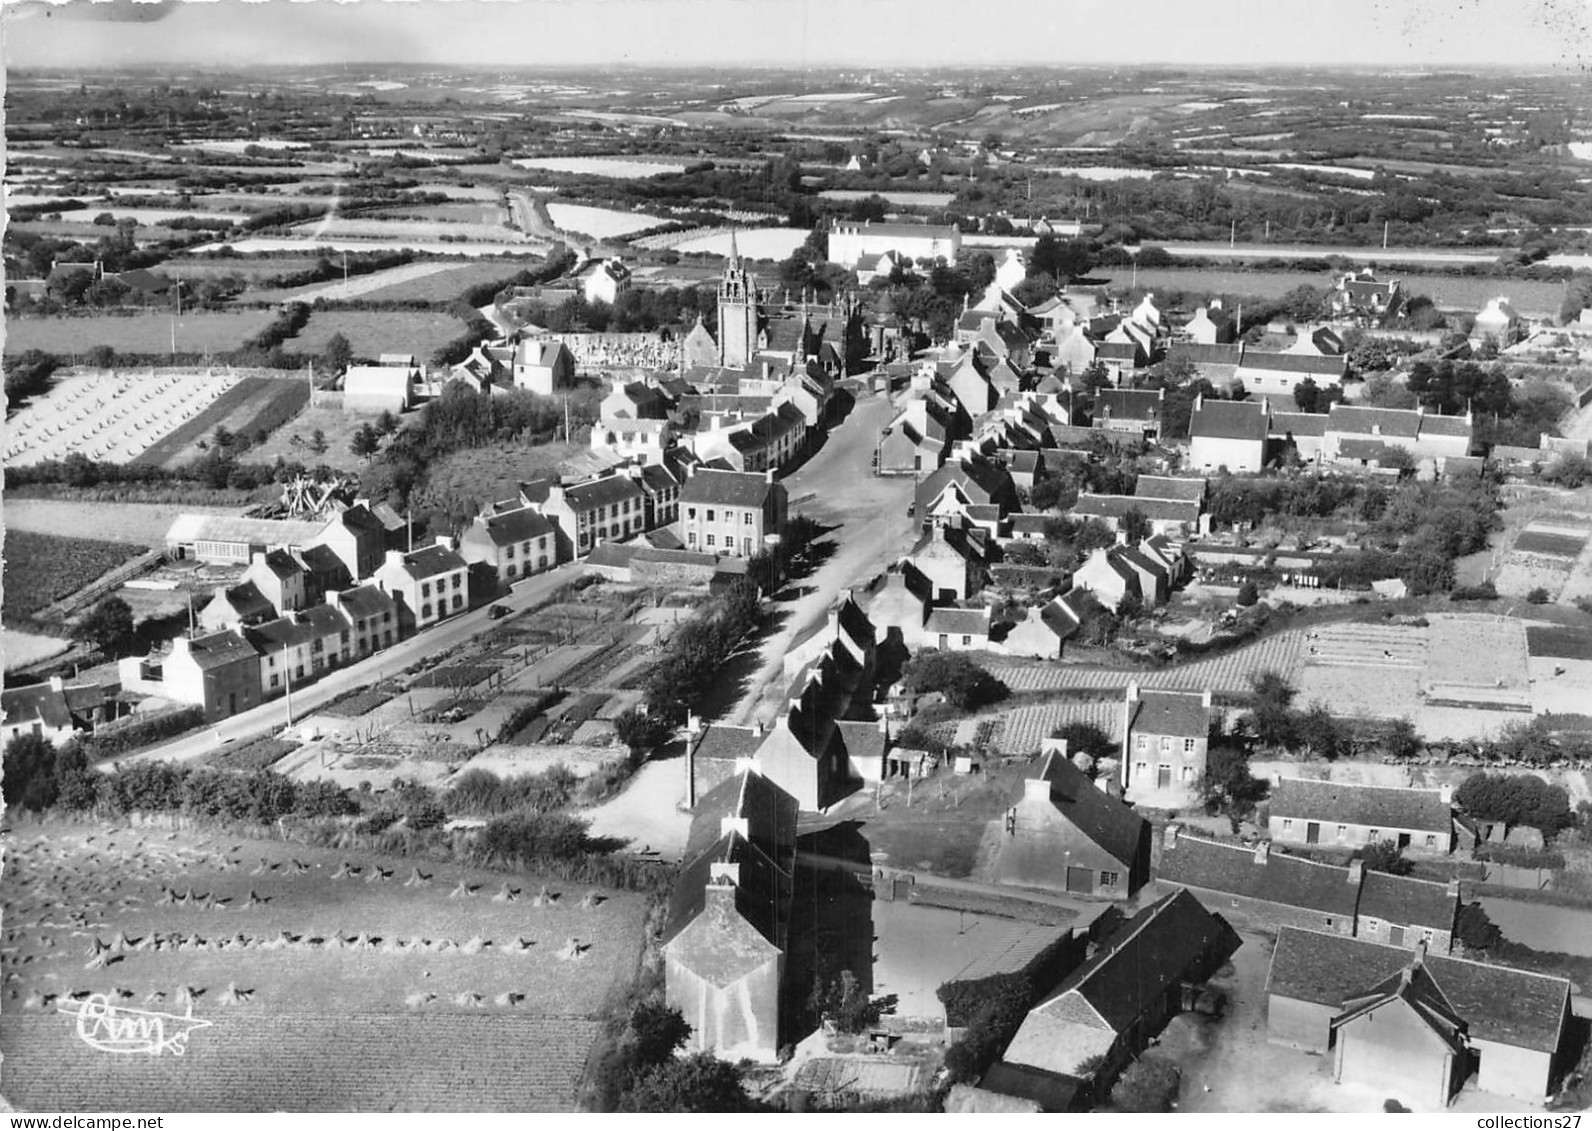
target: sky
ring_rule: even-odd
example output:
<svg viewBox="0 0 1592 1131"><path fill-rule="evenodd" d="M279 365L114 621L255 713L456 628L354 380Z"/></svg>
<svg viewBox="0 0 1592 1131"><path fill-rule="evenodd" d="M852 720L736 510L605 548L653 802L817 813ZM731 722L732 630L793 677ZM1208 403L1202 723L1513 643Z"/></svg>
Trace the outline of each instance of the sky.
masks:
<svg viewBox="0 0 1592 1131"><path fill-rule="evenodd" d="M1592 0L1138 0L1119 6L1086 0L158 0L4 0L0 28L7 67L80 67L160 64L237 66L391 62L502 65L758 65L874 67L1025 64L1154 63L1411 67L1492 66L1581 71L1592 65Z"/></svg>

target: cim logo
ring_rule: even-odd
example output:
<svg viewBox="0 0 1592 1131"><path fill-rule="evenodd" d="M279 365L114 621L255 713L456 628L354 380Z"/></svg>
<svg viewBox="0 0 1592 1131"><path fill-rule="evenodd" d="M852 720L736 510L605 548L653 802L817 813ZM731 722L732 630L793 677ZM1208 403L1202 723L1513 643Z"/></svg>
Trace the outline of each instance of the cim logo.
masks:
<svg viewBox="0 0 1592 1131"><path fill-rule="evenodd" d="M212 1026L212 1022L193 1017L191 1004L183 1015L133 1009L113 1005L105 995L93 994L82 1001L58 1007L60 1012L76 1018L76 1028L79 1038L92 1048L109 1053L184 1056L191 1032Z"/></svg>

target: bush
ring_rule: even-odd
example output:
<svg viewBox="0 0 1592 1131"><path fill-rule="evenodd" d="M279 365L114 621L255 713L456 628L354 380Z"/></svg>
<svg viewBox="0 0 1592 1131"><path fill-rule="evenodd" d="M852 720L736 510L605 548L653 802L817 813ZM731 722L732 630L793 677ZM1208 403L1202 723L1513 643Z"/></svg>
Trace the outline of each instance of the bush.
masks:
<svg viewBox="0 0 1592 1131"><path fill-rule="evenodd" d="M902 675L906 685L916 694L939 692L957 710L970 711L1003 700L1009 693L1009 688L966 654L924 649L906 665Z"/></svg>
<svg viewBox="0 0 1592 1131"><path fill-rule="evenodd" d="M1549 603L1551 596L1548 590L1544 587L1539 586L1532 589L1527 593L1526 600L1530 603L1536 605L1541 605Z"/></svg>
<svg viewBox="0 0 1592 1131"><path fill-rule="evenodd" d="M1456 587L1450 592L1450 600L1455 601L1489 601L1498 599L1498 595L1495 585L1489 581L1474 586Z"/></svg>
<svg viewBox="0 0 1592 1131"><path fill-rule="evenodd" d="M1170 1111L1180 1089L1180 1073L1176 1066L1166 1059L1155 1054L1146 1054L1129 1066L1111 1090L1112 1105L1119 1111L1164 1113Z"/></svg>
<svg viewBox="0 0 1592 1131"><path fill-rule="evenodd" d="M206 721L203 710L196 706L141 719L135 716L132 722L111 727L102 727L83 743L84 752L90 762L104 761L203 726Z"/></svg>
<svg viewBox="0 0 1592 1131"><path fill-rule="evenodd" d="M546 812L561 809L568 805L580 781L568 767L560 763L541 773L502 777L483 769L468 769L454 779L445 797L446 809L455 814L485 817L500 816L523 810Z"/></svg>
<svg viewBox="0 0 1592 1131"><path fill-rule="evenodd" d="M1258 585L1252 580L1247 580L1239 587L1236 597L1236 603L1241 607L1252 607L1258 602L1259 596Z"/></svg>
<svg viewBox="0 0 1592 1131"><path fill-rule="evenodd" d="M479 863L491 866L530 868L547 860L572 860L592 851L594 846L588 834L589 821L562 813L522 813L493 819L481 830L473 846L473 853Z"/></svg>

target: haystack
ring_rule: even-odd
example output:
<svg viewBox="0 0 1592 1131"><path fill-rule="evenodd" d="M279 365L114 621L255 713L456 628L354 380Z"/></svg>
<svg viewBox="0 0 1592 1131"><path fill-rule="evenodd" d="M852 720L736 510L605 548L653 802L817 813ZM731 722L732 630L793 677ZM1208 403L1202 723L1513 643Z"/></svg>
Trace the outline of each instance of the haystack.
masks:
<svg viewBox="0 0 1592 1131"><path fill-rule="evenodd" d="M387 938L380 947L381 952L387 954L400 954L404 952L405 948L405 944L401 939L395 938Z"/></svg>
<svg viewBox="0 0 1592 1131"><path fill-rule="evenodd" d="M418 936L411 936L403 946L406 950L418 953L429 951L431 948L430 940L424 939Z"/></svg>
<svg viewBox="0 0 1592 1131"><path fill-rule="evenodd" d="M119 953L130 952L136 948L135 941L129 938L124 931L119 930L110 943L108 948Z"/></svg>
<svg viewBox="0 0 1592 1131"><path fill-rule="evenodd" d="M494 1002L497 1006L504 1007L511 1007L516 1006L521 1002L525 1000L525 994L512 991L508 991L496 996Z"/></svg>
<svg viewBox="0 0 1592 1131"><path fill-rule="evenodd" d="M393 869L383 869L378 866L373 866L372 869L366 879L366 883L371 883L386 882L390 880L393 874Z"/></svg>
<svg viewBox="0 0 1592 1131"><path fill-rule="evenodd" d="M408 995L405 999L405 1003L408 1008L414 1009L422 1007L436 1000L437 996L435 993L425 992L423 993L413 993Z"/></svg>
<svg viewBox="0 0 1592 1131"><path fill-rule="evenodd" d="M412 869L411 876L402 885L406 887L413 887L428 886L431 882L431 876L423 873L417 867Z"/></svg>
<svg viewBox="0 0 1592 1131"><path fill-rule="evenodd" d="M108 952L112 949L111 945L106 943L96 935L91 940L88 947L85 952L85 957L91 959L95 959Z"/></svg>
<svg viewBox="0 0 1592 1131"><path fill-rule="evenodd" d="M204 994L204 989L185 985L179 986L174 995L175 1004L182 1006L191 1006L195 1004L198 998Z"/></svg>
<svg viewBox="0 0 1592 1131"><path fill-rule="evenodd" d="M300 874L308 872L310 867L309 865L299 861L296 859L292 859L289 865L291 871L295 873Z"/></svg>
<svg viewBox="0 0 1592 1131"><path fill-rule="evenodd" d="M321 950L343 950L345 945L344 941L338 932L333 932L321 940Z"/></svg>
<svg viewBox="0 0 1592 1131"><path fill-rule="evenodd" d="M573 937L569 937L563 947L556 954L557 958L564 961L577 960L583 957L585 953L589 948L589 944L583 944Z"/></svg>
<svg viewBox="0 0 1592 1131"><path fill-rule="evenodd" d="M514 902L518 900L519 894L519 890L511 887L507 881L504 881L497 892L492 898L492 902L503 903Z"/></svg>
<svg viewBox="0 0 1592 1131"><path fill-rule="evenodd" d="M254 990L239 990L235 982L230 982L217 1000L224 1005L234 1005L245 1004L251 1000Z"/></svg>
<svg viewBox="0 0 1592 1131"><path fill-rule="evenodd" d="M450 892L448 898L453 899L473 897L476 889L461 879Z"/></svg>
<svg viewBox="0 0 1592 1131"><path fill-rule="evenodd" d="M377 944L367 932L361 931L349 944L350 948L358 950L367 950L374 949Z"/></svg>
<svg viewBox="0 0 1592 1131"><path fill-rule="evenodd" d="M599 892L595 891L590 891L583 898L580 904L581 909L593 909L601 905L606 900L606 896Z"/></svg>
<svg viewBox="0 0 1592 1131"><path fill-rule="evenodd" d="M345 860L332 875L333 880L348 877L356 876L362 871Z"/></svg>
<svg viewBox="0 0 1592 1131"><path fill-rule="evenodd" d="M458 950L459 946L450 937L436 942L431 949L437 953L450 953Z"/></svg>
<svg viewBox="0 0 1592 1131"><path fill-rule="evenodd" d="M454 1000L454 1004L462 1007L475 1007L479 1008L482 1004L483 998L481 994L470 991L464 991L455 996Z"/></svg>
<svg viewBox="0 0 1592 1131"><path fill-rule="evenodd" d="M491 943L477 934L468 940L459 947L460 952L467 955L474 955L480 953L483 949L492 945Z"/></svg>
<svg viewBox="0 0 1592 1131"><path fill-rule="evenodd" d="M250 909L257 906L263 905L269 902L269 898L260 896L256 891L251 888L245 900L241 906L242 909Z"/></svg>

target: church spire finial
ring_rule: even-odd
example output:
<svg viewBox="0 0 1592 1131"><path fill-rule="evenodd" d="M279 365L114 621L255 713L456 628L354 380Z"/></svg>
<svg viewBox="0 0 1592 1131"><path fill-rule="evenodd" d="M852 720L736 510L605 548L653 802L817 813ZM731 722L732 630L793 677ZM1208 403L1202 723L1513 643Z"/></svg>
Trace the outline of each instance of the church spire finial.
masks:
<svg viewBox="0 0 1592 1131"><path fill-rule="evenodd" d="M735 231L732 227L730 234L730 241L729 262L732 267L738 267L740 259Z"/></svg>

